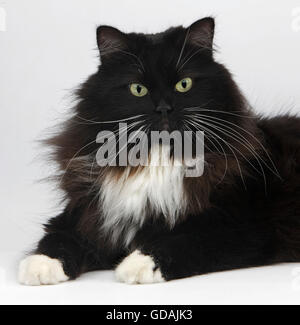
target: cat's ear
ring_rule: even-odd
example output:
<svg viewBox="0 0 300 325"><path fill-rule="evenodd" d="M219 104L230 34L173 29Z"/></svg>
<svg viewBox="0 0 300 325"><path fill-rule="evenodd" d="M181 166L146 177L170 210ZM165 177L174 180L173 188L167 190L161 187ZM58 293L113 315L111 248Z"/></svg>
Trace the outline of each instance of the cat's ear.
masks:
<svg viewBox="0 0 300 325"><path fill-rule="evenodd" d="M124 50L127 46L127 44L126 35L117 29L113 27L103 25L98 27L96 37L97 35L97 43L100 53L101 58L104 58L115 52L122 50Z"/></svg>
<svg viewBox="0 0 300 325"><path fill-rule="evenodd" d="M188 37L188 41L193 45L211 50L213 49L213 44L214 32L215 26L214 19L210 17L206 17L195 22L189 27L187 29Z"/></svg>

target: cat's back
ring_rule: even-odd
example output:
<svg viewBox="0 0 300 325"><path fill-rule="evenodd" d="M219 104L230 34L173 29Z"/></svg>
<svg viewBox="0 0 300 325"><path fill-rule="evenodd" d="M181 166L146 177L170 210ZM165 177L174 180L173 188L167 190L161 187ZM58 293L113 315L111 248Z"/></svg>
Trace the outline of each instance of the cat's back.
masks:
<svg viewBox="0 0 300 325"><path fill-rule="evenodd" d="M270 118L263 118L259 120L258 125L263 134L264 144L275 164L278 168L279 172L284 179L293 179L300 182L300 117L289 115L283 115Z"/></svg>
<svg viewBox="0 0 300 325"><path fill-rule="evenodd" d="M293 115L281 115L270 118L261 118L258 123L259 128L263 131L265 140L272 144L276 144L281 147L288 145L288 147L300 147L300 117Z"/></svg>

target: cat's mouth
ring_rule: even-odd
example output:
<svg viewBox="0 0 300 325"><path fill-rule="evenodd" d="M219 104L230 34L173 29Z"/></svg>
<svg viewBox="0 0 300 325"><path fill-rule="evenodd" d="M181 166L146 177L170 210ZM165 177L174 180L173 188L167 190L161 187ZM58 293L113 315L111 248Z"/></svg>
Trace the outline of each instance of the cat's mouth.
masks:
<svg viewBox="0 0 300 325"><path fill-rule="evenodd" d="M163 117L160 122L159 125L159 130L162 131L170 131L170 123L168 117Z"/></svg>

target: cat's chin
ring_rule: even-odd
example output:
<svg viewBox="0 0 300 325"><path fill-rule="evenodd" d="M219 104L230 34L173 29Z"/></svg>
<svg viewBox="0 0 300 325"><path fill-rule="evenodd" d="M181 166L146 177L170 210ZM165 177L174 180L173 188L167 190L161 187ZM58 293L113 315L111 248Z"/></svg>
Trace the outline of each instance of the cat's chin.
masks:
<svg viewBox="0 0 300 325"><path fill-rule="evenodd" d="M166 118L164 118L159 124L159 126L157 131L166 131L171 132L171 128L169 120Z"/></svg>

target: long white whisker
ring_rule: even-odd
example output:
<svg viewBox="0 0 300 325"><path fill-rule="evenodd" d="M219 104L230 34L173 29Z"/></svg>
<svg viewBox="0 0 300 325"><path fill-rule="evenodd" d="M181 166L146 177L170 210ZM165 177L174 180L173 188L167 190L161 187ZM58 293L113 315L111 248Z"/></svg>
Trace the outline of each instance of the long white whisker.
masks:
<svg viewBox="0 0 300 325"><path fill-rule="evenodd" d="M238 159L234 151L232 150L234 149L251 165L256 169L251 163L240 151L218 135L210 129L207 128L198 122L196 123L205 131L209 133L207 134L212 134L223 142L229 149L233 154L237 162L237 163L241 177L242 180L245 188L246 190L246 186L242 171L239 160ZM202 123L206 124L205 122Z"/></svg>
<svg viewBox="0 0 300 325"><path fill-rule="evenodd" d="M118 139L116 143L116 147L121 139L127 130L128 133L128 128L132 126L134 127L134 126L138 125L138 124L143 122L144 120L142 121L134 122L128 125L127 124L124 126L116 130L118 135ZM91 177L94 166L94 164L96 160L96 154L95 157L93 159L92 165L90 171L90 179ZM110 141L111 138L115 137L115 134L114 134L107 138L107 141ZM95 149L98 150L98 149L99 148Z"/></svg>
<svg viewBox="0 0 300 325"><path fill-rule="evenodd" d="M181 47L181 51L177 62L176 67L177 68L179 64L183 54L185 48L189 33L190 29L190 27L189 27L186 33L182 48Z"/></svg>
<svg viewBox="0 0 300 325"><path fill-rule="evenodd" d="M206 123L212 127L220 132L236 141L246 148L254 157L258 163L260 167L264 180L265 188L266 190L266 176L262 165L260 161L260 157L247 145L246 145L235 136L227 130L228 131L223 130L223 129L212 124L207 122L207 119L206 122L201 119L201 122ZM259 171L253 165L249 160L248 162L258 173Z"/></svg>
<svg viewBox="0 0 300 325"><path fill-rule="evenodd" d="M177 70L178 71L180 71L193 57L198 53L206 49L204 48L200 48L197 50L192 54L191 55L188 59L186 59L183 63Z"/></svg>
<svg viewBox="0 0 300 325"><path fill-rule="evenodd" d="M221 148L222 151L225 158L225 168L224 173L222 177L218 183L217 185L221 183L225 178L228 168L228 160L227 155L223 147L219 141L214 136L214 139L218 144ZM208 132L208 136L206 138L214 147L220 154L219 150L212 140L211 140L209 136L210 135ZM191 124L194 128L200 130L199 127L196 126L193 121L190 121L186 120L186 122ZM214 152L211 149L209 150L212 152ZM206 132L208 131L207 129Z"/></svg>
<svg viewBox="0 0 300 325"><path fill-rule="evenodd" d="M123 130L122 134L123 135L119 136L117 143L119 143L119 142L124 135L126 134L125 131L127 131L127 133L137 125L144 122L144 120L142 121L140 121L132 123L131 125L126 128L126 130ZM127 142L122 148L122 150L121 148L115 156L106 157L108 158L105 160L110 159L110 163L111 162L115 159L117 158L120 153L127 145Z"/></svg>
<svg viewBox="0 0 300 325"><path fill-rule="evenodd" d="M223 122L233 126L243 131L252 137L259 145L267 156L267 157L272 165L272 167L275 169L273 170L262 158L261 160L266 167L276 176L281 179L282 179L277 169L275 164L270 156L268 152L261 142L250 132L242 127L226 120L212 116L197 114L199 117L204 118L211 119ZM238 131L235 132L238 134L240 135L238 136L243 136L240 134L236 132ZM225 126L225 125L222 124L222 126L226 127ZM230 126L226 126L228 129L229 127ZM255 148L252 145L253 149ZM246 139L245 136L244 139Z"/></svg>
<svg viewBox="0 0 300 325"><path fill-rule="evenodd" d="M114 123L123 122L145 116L145 114L139 114L141 115L137 115L132 117L116 120L104 121L95 121L86 119L79 116L76 116L76 118L78 118L84 121L90 122L92 124L103 124Z"/></svg>
<svg viewBox="0 0 300 325"><path fill-rule="evenodd" d="M189 107L182 109L186 111L197 112L208 112L219 113L231 115L239 117L247 118L251 119L255 119L257 117L255 116L251 116L244 114L236 114L239 112L244 113L246 112L241 111L231 112L220 110L216 110L208 109L197 106L193 107Z"/></svg>
<svg viewBox="0 0 300 325"><path fill-rule="evenodd" d="M80 152L90 145L96 142L96 140L94 140L90 142L79 149L73 156L69 161L65 169L63 174L60 179L59 183L59 187L61 185L62 181L68 170L70 165L72 162L77 156Z"/></svg>
<svg viewBox="0 0 300 325"><path fill-rule="evenodd" d="M105 166L101 167L102 169L102 173L100 173L94 182L94 186L91 187L90 191L92 191L94 187L98 184L99 179L102 175L105 170L109 167L109 163ZM126 133L124 129L121 136L119 136L117 143L119 142L121 138L125 136L129 131L136 126L138 122L133 122L127 129L127 133ZM111 156L106 159L110 159L110 162L117 158L117 157L123 149L127 146L127 141L126 143L118 152L115 156ZM142 123L144 121L138 121ZM139 129L140 130L142 127Z"/></svg>

